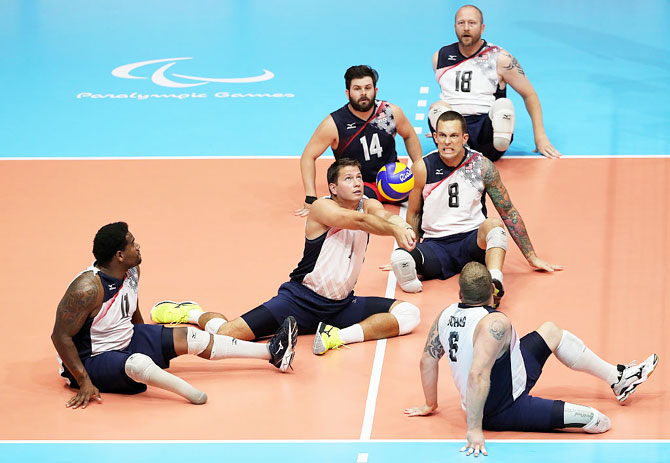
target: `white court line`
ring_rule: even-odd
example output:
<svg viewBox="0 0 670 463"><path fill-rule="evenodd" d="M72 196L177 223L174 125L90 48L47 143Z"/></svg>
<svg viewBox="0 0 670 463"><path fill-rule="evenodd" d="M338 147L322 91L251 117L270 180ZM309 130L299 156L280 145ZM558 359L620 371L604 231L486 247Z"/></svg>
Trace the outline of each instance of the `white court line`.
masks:
<svg viewBox="0 0 670 463"><path fill-rule="evenodd" d="M306 439L284 440L275 439L241 440L115 440L105 440L93 439L91 440L0 440L0 445L7 444L89 444L194 444L248 444L252 445L261 444L311 444L316 443L333 444L359 443L361 440L351 439L316 439L312 440ZM670 439L599 439L595 440L585 439L557 439L487 439L486 442L507 443L576 444L646 443L653 444L670 444ZM375 439L368 442L377 443L450 443L463 442L464 439Z"/></svg>
<svg viewBox="0 0 670 463"><path fill-rule="evenodd" d="M365 441L370 441L371 432L373 424L377 398L387 339L380 339L377 343L366 403L363 423L360 436L360 440ZM395 299L396 279L393 271L389 271L385 296L391 299ZM401 204L400 210L398 215L404 220L406 217L408 202ZM392 251L399 246L395 240ZM411 168L412 162L409 158L407 165Z"/></svg>

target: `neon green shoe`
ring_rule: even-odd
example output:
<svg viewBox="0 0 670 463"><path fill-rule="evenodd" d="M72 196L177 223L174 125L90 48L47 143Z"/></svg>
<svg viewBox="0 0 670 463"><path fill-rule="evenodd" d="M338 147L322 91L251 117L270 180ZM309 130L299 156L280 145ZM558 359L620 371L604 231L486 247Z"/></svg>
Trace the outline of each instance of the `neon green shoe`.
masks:
<svg viewBox="0 0 670 463"><path fill-rule="evenodd" d="M338 348L345 343L339 338L339 328L319 322L313 344L313 353L317 355L322 355L328 350Z"/></svg>
<svg viewBox="0 0 670 463"><path fill-rule="evenodd" d="M174 301L161 301L155 305L151 310L151 318L153 322L162 324L169 323L177 324L182 323L188 323L188 316L190 311L195 309L204 313L203 309L195 302L189 301L179 303Z"/></svg>

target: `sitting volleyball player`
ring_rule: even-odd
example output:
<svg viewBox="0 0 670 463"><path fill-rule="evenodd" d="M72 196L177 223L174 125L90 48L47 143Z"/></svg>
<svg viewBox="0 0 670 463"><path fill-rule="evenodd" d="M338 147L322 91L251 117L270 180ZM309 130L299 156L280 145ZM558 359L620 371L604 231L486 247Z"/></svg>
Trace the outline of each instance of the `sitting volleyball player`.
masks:
<svg viewBox="0 0 670 463"><path fill-rule="evenodd" d="M639 365L614 365L607 363L586 347L583 341L570 332L560 328L554 322L545 322L536 330L519 339L508 317L490 307L494 288L490 274L483 265L472 261L464 267L459 279L461 302L450 305L436 319L431 327L420 363L421 376L425 400L425 405L406 409L405 413L410 416L428 415L437 409L438 362L446 353L455 384L460 394L461 405L467 415L467 445L460 450L469 449L467 453L486 454L483 430L543 432L566 428L578 428L587 433L602 433L610 429L610 419L592 407L531 396L529 392L538 380L547 359L553 353L559 361L571 369L587 373L601 379L610 385L618 401L623 402L647 379L657 365L658 357L654 353Z"/></svg>
<svg viewBox="0 0 670 463"><path fill-rule="evenodd" d="M191 303L178 304L171 302L158 303L152 310L152 319L159 323L195 323L208 332L228 335L239 339L252 340L272 334L283 318L294 316L301 333L316 333L313 349L316 355L345 344L396 336L411 332L420 322L420 310L410 303L386 298L354 296L353 289L360 273L370 234L392 235L402 248L412 250L415 244L415 235L411 228L402 218L385 210L379 201L363 197L364 185L358 161L342 157L329 167L327 177L331 197L319 199L312 204L305 226L305 246L302 260L290 275L290 280L279 287L278 295L256 308L229 322L219 313L209 312L203 313L200 307Z"/></svg>
<svg viewBox="0 0 670 463"><path fill-rule="evenodd" d="M458 41L443 47L433 55L432 67L441 90L440 99L431 105L428 119L431 133L435 133L437 117L446 110L455 110L466 117L470 138L469 143L471 148L482 153L492 161L498 160L508 148L512 140L515 122L515 113L512 101L506 97L507 85L511 86L522 98L532 122L536 151L549 158L559 158L561 154L550 142L544 128L542 110L538 96L517 59L505 50L481 38L485 28L481 10L473 5L465 5L456 12L454 28Z"/></svg>
<svg viewBox="0 0 670 463"><path fill-rule="evenodd" d="M251 358L268 360L283 372L291 365L296 339L295 320L288 317L268 344L257 344L239 341L228 336L213 335L192 327L172 328L145 324L138 308L138 289L141 259L140 248L124 221L102 226L95 236L93 244L94 264L75 278L58 305L55 324L51 337L61 362L61 373L70 387L79 389L78 393L66 403L66 407L85 408L90 400L101 401L100 392L135 394L145 391L148 385L175 392L195 404L204 404L208 396L183 380L163 370L169 367L170 360L184 354L197 355L206 359Z"/></svg>
<svg viewBox="0 0 670 463"><path fill-rule="evenodd" d="M536 254L522 218L512 202L495 165L480 153L467 147L468 136L464 117L455 111L447 111L437 119L437 132L433 135L439 147L412 166L415 184L409 198L407 220L417 234L423 232L423 239L412 252L398 249L392 254L391 265L400 286L405 292L420 292L423 286L417 275L425 279L446 279L458 273L467 262L476 261L487 264L496 285L495 307L504 293L502 268L507 249L508 239L505 226L532 268L547 271L563 270L560 266L550 264L539 258ZM487 218L485 194L489 196L501 218Z"/></svg>

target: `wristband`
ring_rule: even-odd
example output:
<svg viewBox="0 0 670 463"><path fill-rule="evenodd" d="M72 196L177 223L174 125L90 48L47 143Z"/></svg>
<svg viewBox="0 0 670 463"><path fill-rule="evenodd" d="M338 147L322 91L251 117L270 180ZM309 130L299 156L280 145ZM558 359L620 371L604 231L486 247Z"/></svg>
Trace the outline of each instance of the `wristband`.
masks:
<svg viewBox="0 0 670 463"><path fill-rule="evenodd" d="M304 201L306 204L310 204L314 203L317 199L317 197L315 196L306 196Z"/></svg>

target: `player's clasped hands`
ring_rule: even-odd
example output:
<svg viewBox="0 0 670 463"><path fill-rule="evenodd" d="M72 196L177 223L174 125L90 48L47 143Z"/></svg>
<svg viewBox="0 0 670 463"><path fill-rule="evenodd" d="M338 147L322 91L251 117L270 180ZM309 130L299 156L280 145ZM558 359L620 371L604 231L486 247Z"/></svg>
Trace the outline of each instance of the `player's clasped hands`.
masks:
<svg viewBox="0 0 670 463"><path fill-rule="evenodd" d="M409 251L413 250L417 244L416 235L412 228L405 228L397 227L394 236L399 246Z"/></svg>

